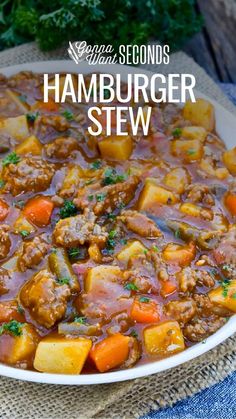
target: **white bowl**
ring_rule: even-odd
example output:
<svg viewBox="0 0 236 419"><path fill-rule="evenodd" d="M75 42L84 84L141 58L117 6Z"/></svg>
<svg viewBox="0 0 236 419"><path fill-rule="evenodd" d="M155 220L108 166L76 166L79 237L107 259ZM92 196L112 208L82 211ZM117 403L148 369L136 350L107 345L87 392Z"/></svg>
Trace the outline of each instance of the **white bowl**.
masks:
<svg viewBox="0 0 236 419"><path fill-rule="evenodd" d="M140 377L146 376L172 368L191 360L207 352L221 343L233 334L236 330L236 314L230 318L228 322L203 343L199 343L191 347L180 353L165 359L134 367L129 369L101 374L68 375L58 374L41 373L33 371L19 369L0 364L0 375L23 380L35 382L65 385L81 385L110 383L134 379ZM0 73L9 76L21 71L32 71L38 73L80 72L84 74L92 72L107 72L113 74L121 73L124 78L127 73L144 73L150 76L151 72L132 67L116 65L102 66L89 66L85 61L78 65L70 61L45 61L18 65L0 69ZM199 92L195 90L196 97L200 97L208 99L215 106L216 120L216 130L229 148L235 146L234 140L236 129L236 118L215 101Z"/></svg>

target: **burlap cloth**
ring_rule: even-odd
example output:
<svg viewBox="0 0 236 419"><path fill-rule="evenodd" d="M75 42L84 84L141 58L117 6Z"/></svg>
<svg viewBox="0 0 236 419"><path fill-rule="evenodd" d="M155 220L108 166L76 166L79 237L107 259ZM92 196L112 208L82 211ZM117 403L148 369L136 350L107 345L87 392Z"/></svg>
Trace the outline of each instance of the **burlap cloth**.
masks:
<svg viewBox="0 0 236 419"><path fill-rule="evenodd" d="M166 372L157 374L152 376L131 381L113 384L90 386L62 386L28 383L6 378L0 378L0 418L35 418L46 419L53 418L57 419L90 418L96 417L105 418L130 418L137 417L149 412L152 408L156 409L169 406L208 387L222 380L229 374L236 370L236 336L233 336L215 349L192 361ZM219 88L194 61L182 53L173 54L169 67L158 67L158 72L191 73L195 75L197 80L197 88L201 91L214 98L224 106L236 114L236 109L227 99ZM61 49L48 54L40 52L34 43L31 43L0 53L0 67L11 65L42 60L67 58L66 50ZM155 70L152 65L148 69Z"/></svg>

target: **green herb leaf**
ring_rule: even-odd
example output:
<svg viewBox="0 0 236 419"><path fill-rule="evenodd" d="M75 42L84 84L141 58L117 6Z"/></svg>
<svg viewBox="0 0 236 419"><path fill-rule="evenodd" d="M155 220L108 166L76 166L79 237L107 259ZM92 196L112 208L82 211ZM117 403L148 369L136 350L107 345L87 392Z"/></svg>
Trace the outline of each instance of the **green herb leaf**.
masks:
<svg viewBox="0 0 236 419"><path fill-rule="evenodd" d="M0 181L0 189L4 187L5 183L1 178Z"/></svg>
<svg viewBox="0 0 236 419"><path fill-rule="evenodd" d="M26 230L21 230L20 233L23 238L25 238L30 235L30 232Z"/></svg>
<svg viewBox="0 0 236 419"><path fill-rule="evenodd" d="M10 333L14 336L21 336L22 334L22 328L24 325L24 323L19 322L15 320L11 320L11 321L7 323L3 323L0 327L0 334L1 336L4 332L8 332Z"/></svg>
<svg viewBox="0 0 236 419"><path fill-rule="evenodd" d="M133 283L128 283L123 287L127 290L138 291L138 287Z"/></svg>
<svg viewBox="0 0 236 419"><path fill-rule="evenodd" d="M135 338L139 337L138 336L138 332L137 334L136 330L132 330L130 333L130 337L131 336Z"/></svg>
<svg viewBox="0 0 236 419"><path fill-rule="evenodd" d="M107 185L115 184L117 183L124 182L127 178L127 174L117 174L116 170L113 168L107 168L104 173L102 184L106 186Z"/></svg>
<svg viewBox="0 0 236 419"><path fill-rule="evenodd" d="M74 118L74 114L69 110L65 110L60 113L69 121L73 120Z"/></svg>
<svg viewBox="0 0 236 419"><path fill-rule="evenodd" d="M22 94L23 95L19 95L18 97L19 99L22 103L26 103L27 99L27 96Z"/></svg>
<svg viewBox="0 0 236 419"><path fill-rule="evenodd" d="M74 322L82 324L85 324L87 319L85 318L87 317L77 317L77 315L74 319Z"/></svg>
<svg viewBox="0 0 236 419"><path fill-rule="evenodd" d="M90 166L92 170L96 170L101 168L102 167L102 163L101 160L95 160L97 161L92 162Z"/></svg>
<svg viewBox="0 0 236 419"><path fill-rule="evenodd" d="M60 210L59 214L62 219L70 217L76 215L78 212L77 208L73 202L69 200L65 200L63 206Z"/></svg>
<svg viewBox="0 0 236 419"><path fill-rule="evenodd" d="M97 202L101 202L105 200L106 196L106 194L104 193L98 193L97 195L96 193L96 198Z"/></svg>
<svg viewBox="0 0 236 419"><path fill-rule="evenodd" d="M146 303L150 302L150 298L146 297L140 297L139 300L141 303Z"/></svg>
<svg viewBox="0 0 236 419"><path fill-rule="evenodd" d="M196 152L196 150L194 149L189 149L187 152L188 155L194 155Z"/></svg>
<svg viewBox="0 0 236 419"><path fill-rule="evenodd" d="M68 285L70 282L70 278L66 277L62 277L64 278L57 278L56 281L59 285Z"/></svg>
<svg viewBox="0 0 236 419"><path fill-rule="evenodd" d="M175 128L172 132L173 137L177 138L181 136L182 132L182 129L180 128Z"/></svg>
<svg viewBox="0 0 236 419"><path fill-rule="evenodd" d="M30 112L26 114L27 120L32 123L35 122L39 115L39 112Z"/></svg>
<svg viewBox="0 0 236 419"><path fill-rule="evenodd" d="M13 152L9 154L2 160L2 163L3 167L8 166L10 164L15 164L19 163L21 159L20 160L20 156L19 156L14 152Z"/></svg>

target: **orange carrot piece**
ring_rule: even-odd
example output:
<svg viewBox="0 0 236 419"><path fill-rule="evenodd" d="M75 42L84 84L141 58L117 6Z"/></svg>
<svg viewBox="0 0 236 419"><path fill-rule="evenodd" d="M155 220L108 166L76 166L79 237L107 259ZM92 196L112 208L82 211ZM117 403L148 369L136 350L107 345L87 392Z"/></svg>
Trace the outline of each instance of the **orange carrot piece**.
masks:
<svg viewBox="0 0 236 419"><path fill-rule="evenodd" d="M164 296L164 297L169 295L176 291L177 287L175 283L169 280L165 281L164 280L161 284L161 295Z"/></svg>
<svg viewBox="0 0 236 419"><path fill-rule="evenodd" d="M140 297L135 299L131 307L131 311L130 314L131 318L137 322L142 323L149 323L158 322L160 319L160 314L159 312L157 303L154 301L152 301L148 298L144 297Z"/></svg>
<svg viewBox="0 0 236 419"><path fill-rule="evenodd" d="M48 102L40 102L38 103L38 107L43 110L50 112L57 112L59 108L59 104L55 103L52 99L49 99Z"/></svg>
<svg viewBox="0 0 236 419"><path fill-rule="evenodd" d="M105 372L111 369L115 368L119 366L124 362L125 362L128 357L129 353L129 346L130 338L119 333L104 339L96 344L90 351L90 357L95 364L97 369L101 372Z"/></svg>
<svg viewBox="0 0 236 419"><path fill-rule="evenodd" d="M225 199L225 204L228 209L229 210L231 214L235 216L236 214L236 195L232 194L228 193Z"/></svg>
<svg viewBox="0 0 236 419"><path fill-rule="evenodd" d="M7 203L3 200L0 199L0 221L6 220L5 219L7 216L9 212L9 207Z"/></svg>
<svg viewBox="0 0 236 419"><path fill-rule="evenodd" d="M29 200L25 206L23 212L27 219L37 226L42 227L47 226L50 222L50 220L54 206L53 202L47 197L41 196L39 196Z"/></svg>

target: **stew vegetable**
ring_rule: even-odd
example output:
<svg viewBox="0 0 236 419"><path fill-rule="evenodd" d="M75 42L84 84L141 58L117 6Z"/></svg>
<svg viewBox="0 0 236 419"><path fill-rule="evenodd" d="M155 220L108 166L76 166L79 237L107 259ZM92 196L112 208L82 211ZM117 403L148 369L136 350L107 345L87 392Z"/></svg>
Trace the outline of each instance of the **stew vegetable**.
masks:
<svg viewBox="0 0 236 419"><path fill-rule="evenodd" d="M120 137L116 135L93 137L88 134L87 103L75 104L68 101L62 105L53 102L43 103L43 77L39 74L21 72L9 78L0 77L0 358L1 362L12 366L44 372L73 374L108 371L133 367L134 365L167 357L205 339L221 327L236 310L236 147L228 151L215 131L215 116L212 104L200 98L194 103L187 102L183 108L168 104L153 107L149 135L144 137L140 131L135 138L131 134ZM130 126L128 121L126 128L130 133Z"/></svg>

